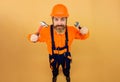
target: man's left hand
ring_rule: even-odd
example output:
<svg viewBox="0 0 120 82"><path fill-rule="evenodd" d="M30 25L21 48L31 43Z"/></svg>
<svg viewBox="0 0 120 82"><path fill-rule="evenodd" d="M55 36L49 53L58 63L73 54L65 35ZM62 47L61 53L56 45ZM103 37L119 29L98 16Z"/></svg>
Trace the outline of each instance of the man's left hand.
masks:
<svg viewBox="0 0 120 82"><path fill-rule="evenodd" d="M84 27L83 26L80 30L80 32L83 36L84 35L88 33L88 28Z"/></svg>

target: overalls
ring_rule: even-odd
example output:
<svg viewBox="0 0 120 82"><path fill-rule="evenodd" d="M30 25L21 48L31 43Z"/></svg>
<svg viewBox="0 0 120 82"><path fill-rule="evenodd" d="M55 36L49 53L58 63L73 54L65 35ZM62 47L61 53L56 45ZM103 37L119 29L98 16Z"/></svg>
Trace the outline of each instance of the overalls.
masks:
<svg viewBox="0 0 120 82"><path fill-rule="evenodd" d="M71 56L71 55L68 48L68 34L67 29L66 27L65 38L66 36L65 46L63 47L57 47L56 49L54 39L53 29L53 25L51 25L50 30L51 34L52 46L52 55L49 54L49 58L50 66L52 69L52 71L53 77L57 77L59 70L59 66L62 65L63 74L67 77L71 76L70 75L70 66L71 60L67 58L67 56ZM67 52L65 52L62 54L54 54L54 50L64 50L62 49L67 49ZM51 64L51 59L55 59L54 60Z"/></svg>

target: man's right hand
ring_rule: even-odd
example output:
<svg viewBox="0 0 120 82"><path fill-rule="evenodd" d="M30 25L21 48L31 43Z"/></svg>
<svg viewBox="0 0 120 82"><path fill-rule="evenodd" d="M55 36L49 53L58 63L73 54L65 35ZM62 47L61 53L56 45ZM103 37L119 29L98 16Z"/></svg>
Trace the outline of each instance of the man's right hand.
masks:
<svg viewBox="0 0 120 82"><path fill-rule="evenodd" d="M33 42L37 42L39 37L37 34L32 34L30 37L30 41Z"/></svg>

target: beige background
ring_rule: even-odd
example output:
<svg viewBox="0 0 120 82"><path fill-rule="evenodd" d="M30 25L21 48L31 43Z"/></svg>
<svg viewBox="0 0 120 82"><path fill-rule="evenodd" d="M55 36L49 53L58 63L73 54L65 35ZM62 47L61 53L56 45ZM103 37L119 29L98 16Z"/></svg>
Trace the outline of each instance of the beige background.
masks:
<svg viewBox="0 0 120 82"><path fill-rule="evenodd" d="M90 38L84 41L75 40L72 45L72 55L73 59L71 71L71 78L72 82L120 82L120 27L120 0L1 0L0 3L0 82L51 82L51 78L52 76L51 71L49 67L47 51L46 46L44 43L38 43L34 44L29 42L26 37L27 37L27 34L35 32L39 26L39 22L41 21L45 21L49 24L51 24L51 19L50 15L52 7L57 3L64 3L68 8L70 15L68 22L69 25L73 25L75 21L79 21L81 24L81 26L85 26L89 28L90 32ZM65 82L65 78L60 70L60 74L58 77L58 82Z"/></svg>

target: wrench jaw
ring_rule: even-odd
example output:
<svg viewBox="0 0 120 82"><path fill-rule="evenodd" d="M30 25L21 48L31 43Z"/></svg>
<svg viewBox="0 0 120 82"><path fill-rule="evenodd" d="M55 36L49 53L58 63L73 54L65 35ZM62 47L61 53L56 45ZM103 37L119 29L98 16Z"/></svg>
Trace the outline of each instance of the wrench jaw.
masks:
<svg viewBox="0 0 120 82"><path fill-rule="evenodd" d="M81 26L80 25L79 22L75 22L74 26L77 27Z"/></svg>
<svg viewBox="0 0 120 82"><path fill-rule="evenodd" d="M37 32L36 33L39 37L39 33L42 28L45 27L45 28L49 26L48 25L46 22L42 21L40 23L40 27L39 27Z"/></svg>
<svg viewBox="0 0 120 82"><path fill-rule="evenodd" d="M80 29L81 29L80 23L79 22L75 22L74 26Z"/></svg>
<svg viewBox="0 0 120 82"><path fill-rule="evenodd" d="M48 27L48 24L46 22L42 21L40 22L40 26L44 27Z"/></svg>

